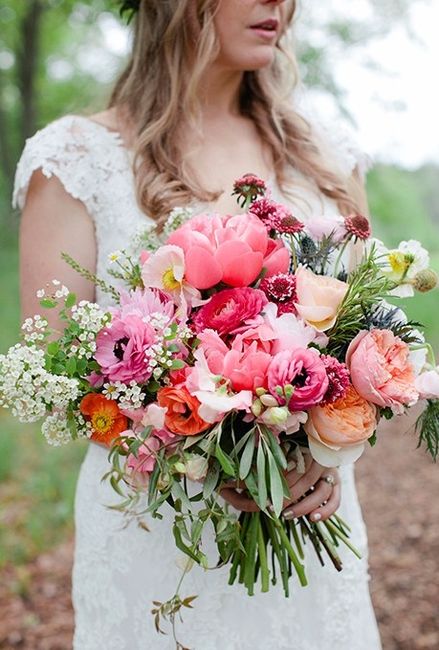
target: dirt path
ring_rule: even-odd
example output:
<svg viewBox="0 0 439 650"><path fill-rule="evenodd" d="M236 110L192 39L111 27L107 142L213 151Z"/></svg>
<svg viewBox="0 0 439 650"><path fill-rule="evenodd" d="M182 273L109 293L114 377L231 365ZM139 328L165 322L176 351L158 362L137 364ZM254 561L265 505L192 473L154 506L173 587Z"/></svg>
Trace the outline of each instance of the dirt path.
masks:
<svg viewBox="0 0 439 650"><path fill-rule="evenodd" d="M397 440L394 434L382 435L377 449L368 451L357 465L357 483L369 534L372 596L380 625L384 650L439 650L439 465L434 465L422 451L412 451L416 445L413 438L402 436ZM71 650L72 619L70 592L70 579L72 544L68 542L24 568L5 570L0 577L0 649L5 650Z"/></svg>

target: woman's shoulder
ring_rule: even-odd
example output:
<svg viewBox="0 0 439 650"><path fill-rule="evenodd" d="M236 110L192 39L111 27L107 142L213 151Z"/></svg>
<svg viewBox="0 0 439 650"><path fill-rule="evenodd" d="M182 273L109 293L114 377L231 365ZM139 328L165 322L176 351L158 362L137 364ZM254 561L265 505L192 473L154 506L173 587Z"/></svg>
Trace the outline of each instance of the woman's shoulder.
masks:
<svg viewBox="0 0 439 650"><path fill-rule="evenodd" d="M21 209L24 204L29 184L33 173L40 169L47 178L57 176L69 194L87 203L94 191L100 175L104 172L108 174L109 168L118 166L118 156L114 154L121 146L120 136L91 117L69 114L51 122L27 139L16 170L13 199L13 206Z"/></svg>

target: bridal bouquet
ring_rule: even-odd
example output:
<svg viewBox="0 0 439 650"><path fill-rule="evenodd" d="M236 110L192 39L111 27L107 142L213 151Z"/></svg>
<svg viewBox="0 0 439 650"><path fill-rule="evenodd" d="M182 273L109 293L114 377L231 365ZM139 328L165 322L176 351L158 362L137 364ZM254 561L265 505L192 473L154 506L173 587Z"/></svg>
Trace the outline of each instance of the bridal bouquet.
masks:
<svg viewBox="0 0 439 650"><path fill-rule="evenodd" d="M284 475L293 467L303 473L307 453L324 466L333 467L357 461L367 443L375 445L378 420L402 413L423 398L428 401L418 423L419 436L435 459L439 449L439 369L417 323L410 322L393 303L399 297L434 288L437 276L429 269L428 255L418 242L408 240L392 251L371 237L369 221L361 215L316 217L303 224L284 206L271 199L263 181L249 174L235 183L234 192L245 212L235 216L193 215L187 210L174 209L162 230L148 229L127 249L110 255L110 272L120 290L93 276L65 255L66 261L112 296L114 306L107 309L86 301L79 302L60 282L39 292L42 308L57 309L65 327L62 333L51 331L45 318L38 315L23 324L24 340L0 358L0 402L24 423L43 419L42 430L49 443L57 445L85 437L109 446L110 469L106 478L123 499L119 508L140 518L146 514L158 518L166 506L174 509L173 533L177 547L193 562L209 567L202 541L203 528L211 525L222 565L230 566L230 582L242 582L251 596L258 579L264 592L279 576L287 596L292 575L306 585L303 545L309 542L323 565L326 556L339 571L342 567L337 548L342 542L358 555L349 538L349 526L336 514L324 522L311 522L306 516L287 521L280 515L290 492ZM237 516L220 497L221 489L232 484L253 498L260 510ZM180 598L178 591L169 602L153 604L158 630L161 617L173 619L183 606L191 606L192 597Z"/></svg>

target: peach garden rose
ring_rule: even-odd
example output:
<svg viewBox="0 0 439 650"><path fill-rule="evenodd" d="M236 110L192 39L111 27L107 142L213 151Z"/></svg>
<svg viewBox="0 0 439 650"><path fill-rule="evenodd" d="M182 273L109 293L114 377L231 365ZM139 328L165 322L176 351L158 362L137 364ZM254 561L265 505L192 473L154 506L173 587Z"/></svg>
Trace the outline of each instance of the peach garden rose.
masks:
<svg viewBox="0 0 439 650"><path fill-rule="evenodd" d="M312 271L304 267L299 267L295 273L296 279L296 288L297 302L295 302L295 306L298 313L307 323L319 331L325 331L331 328L334 324L336 320L338 310L348 290L348 285L344 282L328 276L317 275Z"/></svg>
<svg viewBox="0 0 439 650"><path fill-rule="evenodd" d="M377 408L360 396L352 385L347 390L345 396L333 403L322 406L316 406L310 409L308 419L304 426L305 430L308 435L310 450L314 459L322 465L332 467L355 462L363 452L366 440L372 436L377 424Z"/></svg>

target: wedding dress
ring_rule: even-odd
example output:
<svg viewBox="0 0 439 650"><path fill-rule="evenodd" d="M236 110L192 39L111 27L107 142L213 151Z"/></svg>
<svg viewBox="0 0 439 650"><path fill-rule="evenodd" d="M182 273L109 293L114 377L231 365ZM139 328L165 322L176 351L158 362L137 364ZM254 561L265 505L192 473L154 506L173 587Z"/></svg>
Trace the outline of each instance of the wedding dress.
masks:
<svg viewBox="0 0 439 650"><path fill-rule="evenodd" d="M180 639L192 650L379 650L381 646L369 590L367 534L356 492L353 465L341 467L342 501L339 512L352 528L352 541L364 556L360 561L344 546L339 550L345 567L339 574L329 562L323 569L307 545L306 562L309 585L304 588L293 582L290 597L285 598L280 584L267 593L248 597L242 585L227 586L228 568L207 572L196 565L183 581L182 595L198 595L193 610L183 610L184 624L179 626ZM166 511L163 520L149 520L150 533L132 524L124 529L122 515L105 507L119 500L108 483L101 483L101 478L108 469L107 450L90 443L79 474L75 505L76 539L73 579L73 601L76 618L74 650L166 650L175 648L172 635L157 635L150 612L152 600L164 601L172 596L181 573L181 554L175 547L171 526L171 510ZM84 203L94 223L97 245L97 274L111 282L106 272L109 253L124 247L147 219L136 204L130 152L125 149L120 135L84 117L66 116L50 124L28 140L17 169L14 202L19 207L23 206L32 172L40 168L47 177L56 176L70 195ZM346 176L364 163L364 158L345 131L326 130L316 122L315 128L325 139L335 167ZM315 191L302 189L303 202L294 206L294 213L300 218L338 212L335 203ZM108 305L108 296L97 290L97 301ZM285 201L273 182L271 186L274 197ZM217 559L211 539L210 559L213 565Z"/></svg>

